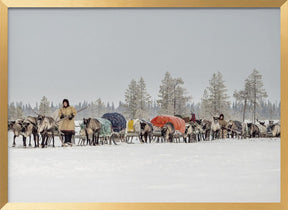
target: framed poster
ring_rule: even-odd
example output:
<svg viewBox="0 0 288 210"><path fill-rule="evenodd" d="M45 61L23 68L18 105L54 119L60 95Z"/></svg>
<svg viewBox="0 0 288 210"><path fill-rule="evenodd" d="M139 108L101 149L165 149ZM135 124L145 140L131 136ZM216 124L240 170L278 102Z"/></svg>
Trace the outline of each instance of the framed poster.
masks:
<svg viewBox="0 0 288 210"><path fill-rule="evenodd" d="M0 170L1 206L5 209L117 209L121 208L168 209L287 209L287 144L286 137L287 97L285 93L287 86L287 31L288 5L286 1L176 1L163 2L159 1L134 2L124 1L105 2L101 1L1 1L0 49L1 85L0 92L1 130L1 166ZM185 144L180 132L173 135L172 144L155 142L142 144L125 133L125 142L118 136L109 136L118 145L80 146L80 131L76 129L75 147L61 147L63 142L56 138L55 148L30 148L27 137L25 149L21 138L16 137L16 146L14 147L12 131L7 135L7 125L10 115L11 103L21 101L26 105L39 103L45 94L60 109L64 98L68 98L77 111L74 122L81 128L82 118L103 118L105 112L119 112L127 119L127 129L131 119L142 118L156 125L160 122L154 117L162 114L177 115L182 120L193 111L198 119L206 119L224 112L225 119L251 119L254 124L258 121L277 118L277 113L255 114L252 104L245 116L236 112L226 112L225 109L200 111L190 104L187 113L180 113L176 103L166 109L159 96L165 79L178 83L177 97L187 90L186 99L203 102L205 87L208 92L213 78L224 78L231 100L255 71L261 74L268 97L280 111L280 89L281 93L281 138L249 138L245 140L233 139L223 139L224 134L221 129L221 140L211 140L218 137L211 133L211 139ZM148 114L137 109L128 113L121 111L121 100L129 105L127 93L136 89L143 79L152 103L159 103ZM104 100L106 111L97 111L96 115L90 113L93 103L102 104ZM40 104L33 107L31 115L40 114ZM113 102L118 107L107 111L108 104ZM76 104L86 100L89 104L80 104ZM181 143L176 144L178 134ZM175 122L175 130L181 131L182 127L178 129Z"/></svg>

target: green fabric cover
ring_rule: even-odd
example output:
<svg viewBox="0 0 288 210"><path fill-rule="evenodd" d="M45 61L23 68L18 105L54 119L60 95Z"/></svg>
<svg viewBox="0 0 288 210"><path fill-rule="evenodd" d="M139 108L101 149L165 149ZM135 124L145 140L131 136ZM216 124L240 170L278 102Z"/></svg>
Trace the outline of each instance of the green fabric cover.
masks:
<svg viewBox="0 0 288 210"><path fill-rule="evenodd" d="M112 125L110 121L104 118L95 118L100 122L101 126L100 135L101 137L106 136L107 136L111 135L112 131L111 125L112 127ZM81 130L82 129L86 128L85 127L85 126L82 122L80 125Z"/></svg>
<svg viewBox="0 0 288 210"><path fill-rule="evenodd" d="M101 124L100 136L107 136L111 135L112 131L112 125L110 121L104 118L96 118Z"/></svg>

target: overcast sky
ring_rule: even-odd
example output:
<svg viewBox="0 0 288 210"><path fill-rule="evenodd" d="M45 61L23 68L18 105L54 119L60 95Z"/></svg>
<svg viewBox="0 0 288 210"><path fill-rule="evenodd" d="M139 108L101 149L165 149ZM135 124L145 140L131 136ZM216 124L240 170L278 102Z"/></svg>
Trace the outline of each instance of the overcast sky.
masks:
<svg viewBox="0 0 288 210"><path fill-rule="evenodd" d="M45 95L51 101L58 103L67 98L74 104L84 100L93 101L100 97L106 102L109 101L118 104L119 100L124 100L124 92L132 78L139 80L141 75L146 82L148 91L153 98L157 99L160 84L166 71L170 72L173 77L182 77L185 82L184 86L195 102L200 101L204 88L207 87L212 74L218 71L223 73L226 86L229 90L228 94L232 96L233 91L244 87L244 81L255 67L263 76L264 84L271 102L280 101L280 9L274 9L17 9L9 9L9 101L22 101L33 105Z"/></svg>

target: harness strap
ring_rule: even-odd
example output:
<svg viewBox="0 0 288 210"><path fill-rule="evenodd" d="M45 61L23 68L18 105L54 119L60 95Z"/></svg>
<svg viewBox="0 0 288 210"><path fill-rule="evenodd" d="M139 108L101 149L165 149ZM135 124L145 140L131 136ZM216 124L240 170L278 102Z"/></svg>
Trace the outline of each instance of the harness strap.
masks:
<svg viewBox="0 0 288 210"><path fill-rule="evenodd" d="M29 123L30 123L36 128L37 128L37 124L36 124L28 119Z"/></svg>

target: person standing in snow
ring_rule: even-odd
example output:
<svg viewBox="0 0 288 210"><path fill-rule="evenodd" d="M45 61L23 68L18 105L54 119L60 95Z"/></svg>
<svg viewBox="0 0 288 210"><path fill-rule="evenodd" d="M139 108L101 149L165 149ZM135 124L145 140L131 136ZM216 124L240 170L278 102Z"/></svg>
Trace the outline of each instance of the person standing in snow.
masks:
<svg viewBox="0 0 288 210"><path fill-rule="evenodd" d="M227 136L227 123L224 119L224 115L222 114L220 114L219 119L218 121L221 127L220 138L224 138L224 140Z"/></svg>
<svg viewBox="0 0 288 210"><path fill-rule="evenodd" d="M65 137L64 143L68 144L72 144L72 135L76 134L75 133L75 128L74 117L75 117L77 113L75 108L69 105L69 101L68 99L64 99L62 103L63 107L59 109L58 117L60 117L59 128L59 129L63 134L64 132L64 139Z"/></svg>
<svg viewBox="0 0 288 210"><path fill-rule="evenodd" d="M196 122L196 120L195 113L192 113L191 116L191 120L192 122Z"/></svg>

